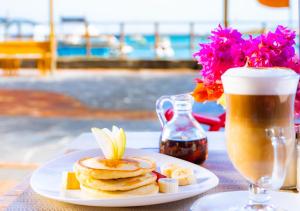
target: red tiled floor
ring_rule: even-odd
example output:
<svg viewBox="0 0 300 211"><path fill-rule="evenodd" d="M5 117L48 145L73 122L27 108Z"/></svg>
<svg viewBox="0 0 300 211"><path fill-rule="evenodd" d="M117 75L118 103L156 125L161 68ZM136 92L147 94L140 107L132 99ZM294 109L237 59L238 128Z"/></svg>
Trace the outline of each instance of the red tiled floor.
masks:
<svg viewBox="0 0 300 211"><path fill-rule="evenodd" d="M116 110L98 109L90 108L84 105L78 100L66 95L50 92L45 91L25 90L8 90L2 89L0 92L0 115L5 116L21 116L44 117L59 117L70 118L93 119L126 119L135 120L148 119L152 119L156 118L155 112L143 111L121 110Z"/></svg>

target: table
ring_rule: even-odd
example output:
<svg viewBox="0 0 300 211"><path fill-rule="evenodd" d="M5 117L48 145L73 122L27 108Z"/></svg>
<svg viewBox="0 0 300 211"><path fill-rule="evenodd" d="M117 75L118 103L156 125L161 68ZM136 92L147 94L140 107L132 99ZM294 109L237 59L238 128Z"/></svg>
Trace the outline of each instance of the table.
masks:
<svg viewBox="0 0 300 211"><path fill-rule="evenodd" d="M154 210L159 211L166 210L179 211L189 210L190 207L195 200L204 195L222 191L241 190L247 190L247 183L233 167L227 156L225 149L224 136L224 132L207 132L209 153L208 160L203 165L204 167L209 169L219 177L220 183L217 187L211 190L206 193L192 198L165 204L141 207L123 208L114 208L92 207L81 206L68 204L47 199L34 193L29 186L29 178L27 178L19 185L0 198L0 209L9 210L31 210L70 210L75 211L83 210L116 211L149 211ZM144 148L145 150L158 151L158 147L160 132L127 132L127 147L136 148ZM65 153L69 153L73 151L89 149L98 147L91 133L84 133L77 138L67 146L63 151Z"/></svg>

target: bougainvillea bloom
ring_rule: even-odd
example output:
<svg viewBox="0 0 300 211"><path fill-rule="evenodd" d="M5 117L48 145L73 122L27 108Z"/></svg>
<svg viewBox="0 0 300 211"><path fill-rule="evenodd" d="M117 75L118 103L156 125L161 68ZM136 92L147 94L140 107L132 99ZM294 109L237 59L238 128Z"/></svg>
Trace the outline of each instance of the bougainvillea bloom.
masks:
<svg viewBox="0 0 300 211"><path fill-rule="evenodd" d="M300 63L294 49L296 33L294 31L282 26L278 26L274 32L270 32L254 37L251 36L247 39L243 39L242 34L235 29L229 28L224 28L219 25L216 29L212 31L212 35L209 37L210 43L200 44L200 50L193 55L198 61L198 63L202 65L201 78L196 80L197 84L194 90L193 95L196 101L201 102L209 100L216 100L223 95L223 89L221 81L221 75L230 68L246 66L253 67L285 67L293 69L296 72L300 74ZM295 109L296 114L300 116L300 86L299 84L296 96Z"/></svg>
<svg viewBox="0 0 300 211"><path fill-rule="evenodd" d="M194 92L194 96L198 101L202 102L206 100L215 100L219 98L222 94L223 90L221 82L221 75L228 69L232 67L237 67L245 65L246 60L243 52L243 48L244 40L241 33L234 29L228 28L223 28L219 25L212 33L212 35L208 38L212 41L210 43L200 44L200 50L194 54L194 57L198 59L199 64L201 64L203 68L201 72L201 80L198 80L198 84Z"/></svg>
<svg viewBox="0 0 300 211"><path fill-rule="evenodd" d="M295 32L288 29L282 26L278 26L275 32L270 32L263 34L259 36L254 39L250 38L245 46L245 53L248 59L248 66L253 67L272 67L277 66L284 67L288 67L291 59L295 56L295 51L294 46L295 42L294 40L296 36Z"/></svg>
<svg viewBox="0 0 300 211"><path fill-rule="evenodd" d="M223 28L219 25L217 29L214 30L209 38L211 41L210 43L200 44L201 49L193 55L203 67L201 72L202 78L205 84L209 84L210 81L214 82L218 80L221 80L221 76L225 71L231 67L236 67L245 65L245 58L242 51L244 41L241 33L234 29L228 28Z"/></svg>

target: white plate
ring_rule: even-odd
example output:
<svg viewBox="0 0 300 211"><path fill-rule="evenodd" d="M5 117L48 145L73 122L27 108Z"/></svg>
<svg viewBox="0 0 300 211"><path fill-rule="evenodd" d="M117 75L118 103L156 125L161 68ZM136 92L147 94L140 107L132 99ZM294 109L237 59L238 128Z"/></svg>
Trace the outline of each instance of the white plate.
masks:
<svg viewBox="0 0 300 211"><path fill-rule="evenodd" d="M73 165L80 158L92 156L98 156L102 154L100 149L94 149L76 152L65 155L49 162L34 172L31 178L31 188L37 193L45 197L64 202L75 204L93 206L116 207L141 206L157 204L175 201L191 197L205 192L218 185L219 181L216 175L202 167L186 161L161 154L137 149L132 149L128 148L126 151L125 156L148 156L155 160L158 166L168 163L176 163L182 166L188 167L193 169L197 178L197 183L192 185L180 187L178 193L159 193L154 195L144 196L139 196L111 199L90 199L80 194L80 190L75 190L61 191L61 176L63 171L72 171Z"/></svg>
<svg viewBox="0 0 300 211"><path fill-rule="evenodd" d="M199 199L195 202L191 208L191 211L215 211L226 210L237 211L248 203L248 199L249 195L248 191L234 191L230 192L223 192L205 196ZM270 204L271 204L278 208L278 210L285 211L300 211L300 195L295 193L281 192L271 192L271 199Z"/></svg>

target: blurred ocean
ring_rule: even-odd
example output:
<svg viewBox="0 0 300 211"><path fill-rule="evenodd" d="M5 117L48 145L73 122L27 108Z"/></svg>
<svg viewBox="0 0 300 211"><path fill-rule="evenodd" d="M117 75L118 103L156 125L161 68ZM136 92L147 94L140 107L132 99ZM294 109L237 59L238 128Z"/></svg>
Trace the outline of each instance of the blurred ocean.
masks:
<svg viewBox="0 0 300 211"><path fill-rule="evenodd" d="M189 35L167 35L165 36L161 36L160 40L164 43L167 47L172 49L174 53L170 58L179 59L191 59L192 57L193 51L197 51L199 42L207 42L207 36L196 36L192 44L193 50L191 48L191 39ZM155 35L133 36L127 35L129 36L125 36L125 42L127 46L130 46L131 50L127 55L129 58L138 59L150 59L155 58L155 50L154 46L155 44ZM86 56L86 49L84 44L75 46L60 43L58 46L58 56ZM115 49L108 47L94 47L90 50L92 55L106 58L111 57L115 54ZM98 44L96 40L90 40L96 46ZM118 40L119 38L117 35L116 37Z"/></svg>
<svg viewBox="0 0 300 211"><path fill-rule="evenodd" d="M192 54L199 49L199 43L203 43L208 42L208 37L203 35L204 36L195 36L192 41L190 35L164 35L160 36L160 42L166 49L166 51L170 54L160 58L177 59L192 59ZM156 54L154 46L155 44L155 35L144 35L138 36L129 35L125 36L125 45L131 50L127 53L127 57L133 59L152 59L156 57ZM86 49L85 42L77 45L70 45L63 43L59 43L58 48L58 56L84 56L87 54ZM91 55L94 56L106 58L109 58L118 56L118 52L116 52L116 49L106 46L100 42L96 39L91 39L91 43L93 47L91 49ZM298 52L298 42L296 48ZM118 35L115 39L119 40Z"/></svg>

